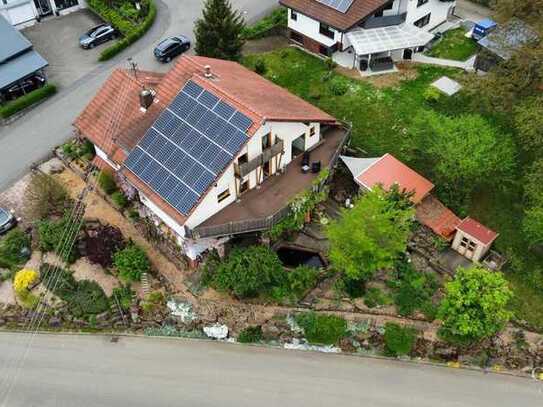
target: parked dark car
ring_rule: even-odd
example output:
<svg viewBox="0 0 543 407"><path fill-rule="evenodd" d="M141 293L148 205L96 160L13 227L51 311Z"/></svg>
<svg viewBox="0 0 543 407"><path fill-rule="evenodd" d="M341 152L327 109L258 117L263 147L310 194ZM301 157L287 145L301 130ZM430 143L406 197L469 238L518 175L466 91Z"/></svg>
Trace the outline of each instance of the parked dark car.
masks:
<svg viewBox="0 0 543 407"><path fill-rule="evenodd" d="M154 50L154 55L158 61L163 62L169 62L175 57L185 52L189 49L191 45L190 41L187 37L183 36L177 36L168 38L160 42Z"/></svg>
<svg viewBox="0 0 543 407"><path fill-rule="evenodd" d="M0 235L5 233L11 229L16 226L17 222L16 218L8 211L0 207Z"/></svg>
<svg viewBox="0 0 543 407"><path fill-rule="evenodd" d="M102 24L92 28L80 37L79 40L80 46L85 49L93 48L98 45L105 42L113 39L117 37L118 35L117 31L110 25Z"/></svg>
<svg viewBox="0 0 543 407"><path fill-rule="evenodd" d="M7 101L13 100L17 98L44 86L46 82L45 78L39 75L34 75L20 81L3 92L3 98Z"/></svg>

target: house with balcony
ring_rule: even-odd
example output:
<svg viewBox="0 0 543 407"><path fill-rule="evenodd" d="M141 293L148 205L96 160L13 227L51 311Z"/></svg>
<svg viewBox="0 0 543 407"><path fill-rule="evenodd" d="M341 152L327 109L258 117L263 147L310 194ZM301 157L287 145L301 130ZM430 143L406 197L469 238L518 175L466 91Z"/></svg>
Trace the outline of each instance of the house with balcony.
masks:
<svg viewBox="0 0 543 407"><path fill-rule="evenodd" d="M348 134L335 118L235 62L192 56L183 56L167 74L133 70L117 69L74 123L78 134L94 143L97 154L97 166L113 170L127 193L141 202L146 212L156 223L166 227L188 257L194 259L201 252L236 234L267 230L287 215L290 199L311 186L320 169L333 165Z"/></svg>
<svg viewBox="0 0 543 407"><path fill-rule="evenodd" d="M355 68L363 72L385 71L392 69L395 61L410 59L413 53L421 51L434 38L430 31L447 21L454 11L456 0L279 0L280 4L288 8L288 35L291 42L315 54L332 58L339 64L348 68Z"/></svg>

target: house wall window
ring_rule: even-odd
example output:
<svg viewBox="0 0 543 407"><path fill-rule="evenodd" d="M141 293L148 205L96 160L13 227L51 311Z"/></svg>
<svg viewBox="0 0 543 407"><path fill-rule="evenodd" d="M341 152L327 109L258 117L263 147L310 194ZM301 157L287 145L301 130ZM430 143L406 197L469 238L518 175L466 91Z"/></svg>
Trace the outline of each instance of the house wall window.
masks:
<svg viewBox="0 0 543 407"><path fill-rule="evenodd" d="M230 197L230 189L227 189L221 193L217 196L218 203L220 203L229 197Z"/></svg>
<svg viewBox="0 0 543 407"><path fill-rule="evenodd" d="M55 4L58 10L62 10L65 9L78 5L78 0L55 0Z"/></svg>
<svg viewBox="0 0 543 407"><path fill-rule="evenodd" d="M414 22L414 25L420 28L421 28L429 24L431 16L431 13L428 14L418 20Z"/></svg>
<svg viewBox="0 0 543 407"><path fill-rule="evenodd" d="M311 137L315 135L316 131L315 127L313 125L310 129L309 136Z"/></svg>
<svg viewBox="0 0 543 407"><path fill-rule="evenodd" d="M327 24L320 23L319 29L319 33L329 38L334 39L334 33Z"/></svg>
<svg viewBox="0 0 543 407"><path fill-rule="evenodd" d="M383 17L384 12L383 12L382 8L381 10L375 13L374 16L374 17L378 18L379 17Z"/></svg>
<svg viewBox="0 0 543 407"><path fill-rule="evenodd" d="M383 10L389 10L393 9L394 3L392 0L391 2L390 2L386 5L385 6Z"/></svg>
<svg viewBox="0 0 543 407"><path fill-rule="evenodd" d="M262 150L264 150L270 147L271 145L271 137L272 139L271 133L268 133L262 137Z"/></svg>
<svg viewBox="0 0 543 407"><path fill-rule="evenodd" d="M420 7L425 4L429 2L429 0L418 0L417 3L417 7Z"/></svg>
<svg viewBox="0 0 543 407"><path fill-rule="evenodd" d="M238 164L243 164L248 162L248 154L246 153L244 154L240 156L239 156L238 160Z"/></svg>
<svg viewBox="0 0 543 407"><path fill-rule="evenodd" d="M291 20L296 21L297 21L297 19L298 15L296 11L292 10L291 9L290 14Z"/></svg>

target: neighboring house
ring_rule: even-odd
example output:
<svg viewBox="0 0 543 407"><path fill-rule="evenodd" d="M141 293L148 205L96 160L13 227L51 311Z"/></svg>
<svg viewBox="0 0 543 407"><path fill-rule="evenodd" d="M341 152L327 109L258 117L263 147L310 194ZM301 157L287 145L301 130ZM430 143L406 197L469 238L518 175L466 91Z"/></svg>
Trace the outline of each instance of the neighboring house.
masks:
<svg viewBox="0 0 543 407"><path fill-rule="evenodd" d="M0 0L0 16L2 16L12 25L20 29L33 25L37 21L44 17L51 15L63 15L76 10L87 7L86 0Z"/></svg>
<svg viewBox="0 0 543 407"><path fill-rule="evenodd" d="M511 58L514 52L524 46L540 40L538 33L525 23L517 19L513 19L503 26L499 26L483 38L478 41L479 51L475 63L475 69L487 72L496 65Z"/></svg>
<svg viewBox="0 0 543 407"><path fill-rule="evenodd" d="M38 76L41 82L46 80L45 69L48 65L47 61L38 53L34 50L31 43L15 28L7 22L4 18L0 16L0 103L4 100L9 100L14 90L24 88L27 80L35 80ZM17 94L21 93L17 90Z"/></svg>
<svg viewBox="0 0 543 407"><path fill-rule="evenodd" d="M363 71L371 70L376 71L393 68L393 62L404 59L410 59L413 53L418 51L434 38L430 30L445 22L454 11L456 1L436 0L280 0L280 4L288 8L288 30L290 40L313 53L333 58L340 64L351 68L355 67Z"/></svg>
<svg viewBox="0 0 543 407"><path fill-rule="evenodd" d="M138 197L155 219L167 225L172 235L192 260L205 249L216 244L218 239L230 235L267 229L283 216L290 200L311 185L318 173L302 173L300 164L304 152L310 151L310 162L319 161L322 168L332 165L347 134L336 119L237 63L202 57L183 56L166 75L149 72L116 70L74 124L80 135L94 143L101 165L113 168L118 176L135 189Z"/></svg>
<svg viewBox="0 0 543 407"><path fill-rule="evenodd" d="M468 217L462 220L430 193L435 188L431 182L388 153L383 156L376 158L361 158L341 156L342 160L353 175L354 180L362 190L371 190L374 186L379 185L389 191L393 184L398 186L401 191L413 193L410 198L415 208L415 216L418 222L428 227L435 233L451 243L451 247L463 256L474 262L480 262L487 254L491 246L499 235L473 219Z"/></svg>

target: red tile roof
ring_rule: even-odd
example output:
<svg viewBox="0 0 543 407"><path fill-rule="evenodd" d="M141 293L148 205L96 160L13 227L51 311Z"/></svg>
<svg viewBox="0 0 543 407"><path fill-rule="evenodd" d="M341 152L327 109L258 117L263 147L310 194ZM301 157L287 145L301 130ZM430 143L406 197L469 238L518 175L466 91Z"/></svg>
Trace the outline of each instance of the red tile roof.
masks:
<svg viewBox="0 0 543 407"><path fill-rule="evenodd" d="M414 193L411 199L414 204L418 203L434 188L434 184L407 166L390 154L386 154L376 162L361 173L356 179L360 184L369 189L379 184L387 191L394 184L398 184L401 190Z"/></svg>
<svg viewBox="0 0 543 407"><path fill-rule="evenodd" d="M456 231L456 227L461 223L461 219L456 216L453 212L444 205L436 198L432 195L427 195L416 207L416 218L418 222L430 228L433 232L449 241L452 240Z"/></svg>
<svg viewBox="0 0 543 407"><path fill-rule="evenodd" d="M467 216L457 227L458 230L474 238L483 244L488 245L492 243L498 236L496 232L488 228L477 221Z"/></svg>
<svg viewBox="0 0 543 407"><path fill-rule="evenodd" d="M385 6L391 0L354 0L352 4L345 14L314 0L281 0L278 2L284 6L295 10L314 19L329 25L341 31L347 31L364 19L372 15Z"/></svg>

